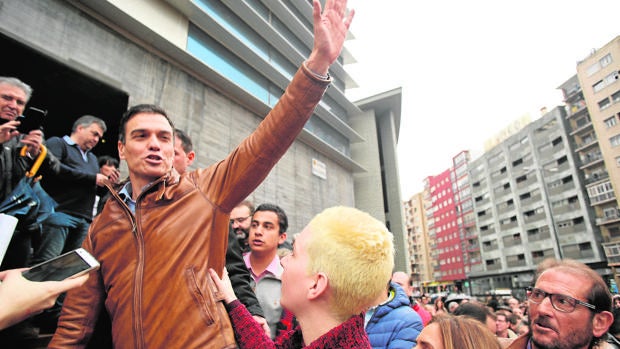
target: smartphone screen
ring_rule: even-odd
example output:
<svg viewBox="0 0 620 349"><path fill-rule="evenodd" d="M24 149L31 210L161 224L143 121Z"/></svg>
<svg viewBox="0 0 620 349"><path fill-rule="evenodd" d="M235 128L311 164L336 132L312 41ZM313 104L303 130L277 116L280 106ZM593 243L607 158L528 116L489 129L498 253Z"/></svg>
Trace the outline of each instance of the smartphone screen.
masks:
<svg viewBox="0 0 620 349"><path fill-rule="evenodd" d="M70 277L77 276L96 268L100 265L89 253L82 249L78 249L67 253L47 261L34 266L30 269L23 272L24 277L32 281L61 281Z"/></svg>
<svg viewBox="0 0 620 349"><path fill-rule="evenodd" d="M28 134L31 130L42 129L44 118L47 113L47 111L33 107L29 107L25 115L21 115L16 118L17 121L20 121L20 125L16 129L22 134Z"/></svg>

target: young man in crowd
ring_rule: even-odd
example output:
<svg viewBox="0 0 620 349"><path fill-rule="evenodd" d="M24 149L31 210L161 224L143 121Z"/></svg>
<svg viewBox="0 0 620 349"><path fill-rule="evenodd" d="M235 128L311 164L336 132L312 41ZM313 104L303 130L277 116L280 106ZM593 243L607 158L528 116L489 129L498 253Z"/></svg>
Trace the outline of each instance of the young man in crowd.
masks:
<svg viewBox="0 0 620 349"><path fill-rule="evenodd" d="M413 287L411 284L411 277L404 272L400 271L395 271L392 276L392 282L393 282L401 286L405 292L411 303L411 307L416 311L422 320L424 327L432 319L432 315L422 306L419 304L413 296Z"/></svg>
<svg viewBox="0 0 620 349"><path fill-rule="evenodd" d="M269 326L271 339L275 339L278 334L277 329L278 324L283 317L283 309L280 303L282 266L277 252L279 245L286 241L288 224L288 219L283 209L276 205L270 204L262 204L257 207L252 216L248 242L251 251L244 256L244 260L252 278L256 295L262 308L265 313L267 322Z"/></svg>

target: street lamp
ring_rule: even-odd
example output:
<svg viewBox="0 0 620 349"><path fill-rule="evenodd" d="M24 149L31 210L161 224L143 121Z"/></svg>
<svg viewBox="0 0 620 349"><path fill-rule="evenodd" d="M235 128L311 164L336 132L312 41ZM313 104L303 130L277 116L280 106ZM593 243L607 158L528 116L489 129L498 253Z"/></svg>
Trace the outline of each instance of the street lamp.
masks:
<svg viewBox="0 0 620 349"><path fill-rule="evenodd" d="M556 228L556 224L552 209L552 206L549 198L549 194L547 188L544 175L543 174L543 169L536 167L528 168L530 167L524 167L523 170L524 172L529 173L533 170L536 172L542 183L544 198L544 204L546 205L546 209L548 213L548 216L551 221L551 228L553 239L555 243L557 250L558 255L560 259L563 259L563 254ZM549 168L544 171L552 172L556 172L559 170L556 168Z"/></svg>

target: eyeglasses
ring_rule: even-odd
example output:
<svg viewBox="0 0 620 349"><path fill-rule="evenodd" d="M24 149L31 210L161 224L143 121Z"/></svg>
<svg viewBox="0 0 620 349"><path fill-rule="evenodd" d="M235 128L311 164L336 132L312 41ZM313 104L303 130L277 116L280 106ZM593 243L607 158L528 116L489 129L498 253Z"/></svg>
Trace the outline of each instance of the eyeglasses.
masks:
<svg viewBox="0 0 620 349"><path fill-rule="evenodd" d="M551 303L554 309L566 313L570 313L574 311L577 305L581 305L589 308L594 311L596 310L596 306L576 299L566 295L549 293L537 288L530 287L526 288L527 294L529 300L536 304L541 304L545 297L549 297Z"/></svg>
<svg viewBox="0 0 620 349"><path fill-rule="evenodd" d="M247 216L245 217L241 217L230 219L230 224L234 224L235 222L239 223L243 223L246 220L252 216Z"/></svg>

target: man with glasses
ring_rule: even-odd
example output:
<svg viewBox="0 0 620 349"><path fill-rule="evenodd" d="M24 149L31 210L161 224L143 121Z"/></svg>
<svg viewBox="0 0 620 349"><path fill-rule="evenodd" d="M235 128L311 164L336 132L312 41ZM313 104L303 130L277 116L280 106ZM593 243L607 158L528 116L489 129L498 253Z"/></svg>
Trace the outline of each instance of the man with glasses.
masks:
<svg viewBox="0 0 620 349"><path fill-rule="evenodd" d="M583 263L573 260L568 259L554 262L545 261L546 268L539 273L534 286L527 289L527 295L529 306L530 332L516 339L508 348L513 349L573 349L592 348L600 338L604 336L613 321L613 316L611 312L611 295L603 279L593 270Z"/></svg>
<svg viewBox="0 0 620 349"><path fill-rule="evenodd" d="M233 230L238 240L243 253L251 251L250 250L248 242L249 232L252 220L251 219L252 215L254 211L254 206L249 200L245 200L234 208L231 212L230 217L230 221Z"/></svg>

